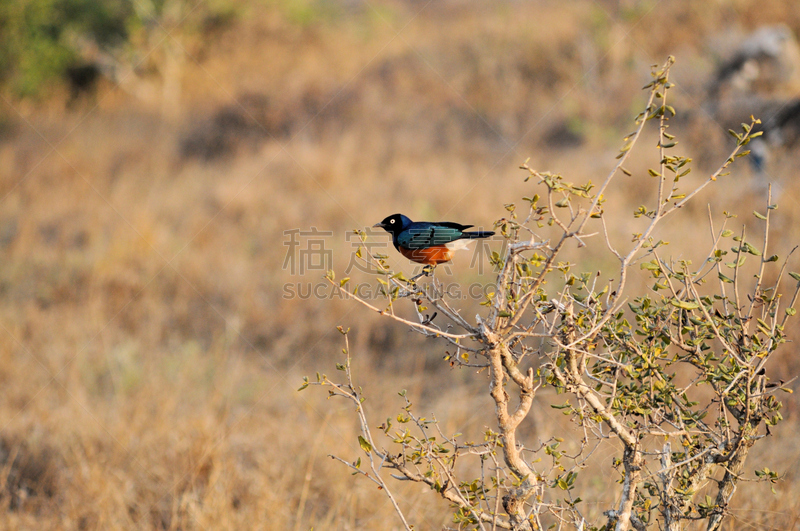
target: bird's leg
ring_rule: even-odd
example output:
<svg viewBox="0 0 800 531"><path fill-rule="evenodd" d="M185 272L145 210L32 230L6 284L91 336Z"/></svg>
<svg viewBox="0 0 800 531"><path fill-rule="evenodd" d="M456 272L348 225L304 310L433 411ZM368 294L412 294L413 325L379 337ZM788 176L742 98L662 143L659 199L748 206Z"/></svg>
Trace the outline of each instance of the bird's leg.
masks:
<svg viewBox="0 0 800 531"><path fill-rule="evenodd" d="M424 272L426 276L430 276L433 277L434 275L436 265L434 264L432 265L428 265L424 268Z"/></svg>
<svg viewBox="0 0 800 531"><path fill-rule="evenodd" d="M435 266L428 264L423 269L421 273L415 276L410 279L410 282L413 282L420 278L424 276L428 276L432 275L434 270Z"/></svg>
<svg viewBox="0 0 800 531"><path fill-rule="evenodd" d="M416 275L409 280L410 282L414 282L420 278L427 275L427 272L424 268L423 270L420 274Z"/></svg>

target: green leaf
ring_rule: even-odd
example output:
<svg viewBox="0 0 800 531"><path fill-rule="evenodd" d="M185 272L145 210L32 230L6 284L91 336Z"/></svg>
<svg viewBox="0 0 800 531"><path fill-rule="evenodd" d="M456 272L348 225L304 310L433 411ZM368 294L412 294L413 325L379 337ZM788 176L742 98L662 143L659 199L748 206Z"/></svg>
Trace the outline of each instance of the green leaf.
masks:
<svg viewBox="0 0 800 531"><path fill-rule="evenodd" d="M670 302L673 306L683 309L687 310L691 310L696 309L700 307L699 303L692 301L684 301L676 299L671 299Z"/></svg>
<svg viewBox="0 0 800 531"><path fill-rule="evenodd" d="M721 234L722 237L729 237L733 235L733 231L729 230L724 230Z"/></svg>
<svg viewBox="0 0 800 531"><path fill-rule="evenodd" d="M761 220L765 220L767 219L766 216L765 216L761 214L756 211L753 211L754 216Z"/></svg>
<svg viewBox="0 0 800 531"><path fill-rule="evenodd" d="M372 447L370 443L360 435L358 437L360 447L368 454L372 451Z"/></svg>
<svg viewBox="0 0 800 531"><path fill-rule="evenodd" d="M800 282L800 274L799 274L795 272L790 272L789 275L795 280L799 282Z"/></svg>
<svg viewBox="0 0 800 531"><path fill-rule="evenodd" d="M792 307L788 307L785 309L785 313L789 316L794 316L796 313L796 309Z"/></svg>
<svg viewBox="0 0 800 531"><path fill-rule="evenodd" d="M761 256L759 255L763 254L750 244L746 242L744 242L741 249L749 254L756 256Z"/></svg>
<svg viewBox="0 0 800 531"><path fill-rule="evenodd" d="M728 267L734 269L738 267L740 267L744 264L746 257L746 255L741 255L738 261L736 262L725 263L726 267Z"/></svg>

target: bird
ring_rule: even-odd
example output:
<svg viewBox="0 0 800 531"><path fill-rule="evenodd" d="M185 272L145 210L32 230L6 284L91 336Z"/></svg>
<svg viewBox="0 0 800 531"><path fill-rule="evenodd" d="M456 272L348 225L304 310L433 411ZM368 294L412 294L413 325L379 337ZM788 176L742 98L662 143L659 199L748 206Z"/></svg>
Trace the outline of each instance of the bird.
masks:
<svg viewBox="0 0 800 531"><path fill-rule="evenodd" d="M394 247L406 258L416 263L425 264L429 273L436 265L451 261L455 250L466 249L472 240L490 237L496 233L492 231L465 231L473 226L450 222L414 222L406 216L398 213L389 216L372 226L376 228L383 228L391 235Z"/></svg>

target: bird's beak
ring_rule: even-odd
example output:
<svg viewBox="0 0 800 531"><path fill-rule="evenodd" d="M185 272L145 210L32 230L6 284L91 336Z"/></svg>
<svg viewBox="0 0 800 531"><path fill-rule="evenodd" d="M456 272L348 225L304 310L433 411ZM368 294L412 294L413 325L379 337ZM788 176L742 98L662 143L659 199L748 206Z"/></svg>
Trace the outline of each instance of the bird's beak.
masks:
<svg viewBox="0 0 800 531"><path fill-rule="evenodd" d="M371 227L376 228L382 228L385 226L380 222L375 224Z"/></svg>

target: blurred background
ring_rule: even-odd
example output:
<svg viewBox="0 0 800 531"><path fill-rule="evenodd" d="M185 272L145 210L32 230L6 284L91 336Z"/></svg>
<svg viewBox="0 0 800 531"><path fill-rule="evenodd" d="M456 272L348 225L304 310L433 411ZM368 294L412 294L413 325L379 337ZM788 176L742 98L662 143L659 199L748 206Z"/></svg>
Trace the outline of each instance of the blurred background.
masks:
<svg viewBox="0 0 800 531"><path fill-rule="evenodd" d="M330 452L354 461L359 455L352 407L315 388L297 393L303 374L334 373L343 344L335 325L351 327L354 373L368 397L367 411L374 426L397 414L405 388L420 415L436 414L444 430L478 438L493 421L486 374L450 368L442 344L427 342L331 292L320 279L329 266L341 277L369 278L350 262L355 240L346 234L399 211L417 220L448 220L488 227L508 213L503 206L540 191L517 166L530 157L530 167L561 173L571 182L602 181L643 103L651 66L674 54L672 105L679 111L670 128L694 163L687 183L701 183L735 145L725 131L754 115L763 120L764 139L752 145L755 157L738 161L731 175L708 187L661 231L672 257L703 261L709 243L708 211L718 223L726 211L739 216L728 226L758 229L752 210L765 211L767 182L780 206L773 219L773 250L782 256L800 240L797 133L800 129L800 9L785 0L646 1L206 0L3 0L0 11L0 528L13 529L399 529L385 494L327 458ZM785 420L753 454L747 472L767 466L783 475L773 494L767 484L741 483L727 529L793 529L800 520L800 426L795 395L783 395ZM620 246L636 231L631 212L653 195L646 169L658 163L654 136L644 138L628 169L608 194L607 220ZM395 492L416 529L438 529L451 524L447 505L419 486L399 484ZM613 503L614 481L606 468L618 451L611 442L597 465L580 476L578 485L587 515L596 517ZM533 442L573 429L544 391L521 436ZM467 253L436 275L461 285L488 280L492 273ZM773 379L789 379L800 370L795 344L789 342L771 369ZM599 239L578 257L588 270L613 266ZM377 233L369 240L406 274L414 271ZM467 316L479 312L478 299L461 301Z"/></svg>

